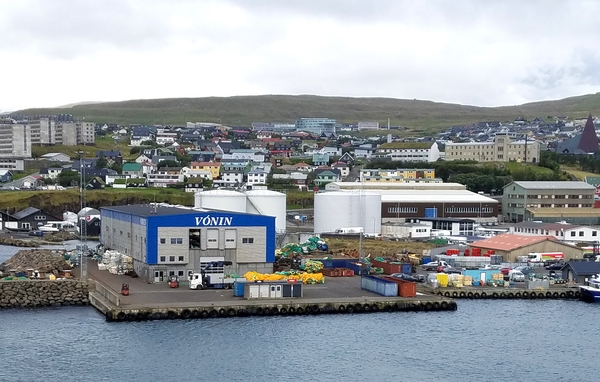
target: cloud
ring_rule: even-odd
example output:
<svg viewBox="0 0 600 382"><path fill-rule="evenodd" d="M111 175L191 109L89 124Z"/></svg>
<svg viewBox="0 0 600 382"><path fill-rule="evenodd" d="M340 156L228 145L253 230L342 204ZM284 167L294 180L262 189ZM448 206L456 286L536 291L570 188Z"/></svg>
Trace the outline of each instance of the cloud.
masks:
<svg viewBox="0 0 600 382"><path fill-rule="evenodd" d="M216 96L262 94L309 94L351 96L374 96L428 100L484 106L510 105L595 92L599 84L599 58L594 48L600 36L595 19L600 12L600 3L593 1L508 1L499 2L426 0L422 1L312 0L293 2L270 0L231 0L217 1L171 0L107 0L103 2L22 0L18 2L0 0L0 53L5 58L2 72L4 85L15 90L0 96L0 108L50 106L89 100L118 100L148 98Z"/></svg>

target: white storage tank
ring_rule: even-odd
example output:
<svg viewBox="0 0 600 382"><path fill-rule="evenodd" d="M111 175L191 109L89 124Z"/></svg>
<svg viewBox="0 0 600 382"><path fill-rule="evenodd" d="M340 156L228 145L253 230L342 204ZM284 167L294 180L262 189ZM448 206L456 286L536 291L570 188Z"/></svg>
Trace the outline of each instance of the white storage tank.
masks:
<svg viewBox="0 0 600 382"><path fill-rule="evenodd" d="M240 192L229 190L209 190L195 193L195 202L194 207L212 210L217 210L242 213L246 213L246 195Z"/></svg>
<svg viewBox="0 0 600 382"><path fill-rule="evenodd" d="M286 195L282 193L264 189L258 190L250 190L246 192L247 199L246 210L247 213L256 214L275 217L276 232L280 233L286 231Z"/></svg>
<svg viewBox="0 0 600 382"><path fill-rule="evenodd" d="M376 193L361 191L344 192L340 191L331 191L329 192L319 192L314 195L314 232L319 233L334 232L342 228L353 227L362 227L365 234L380 234L381 230L381 195Z"/></svg>

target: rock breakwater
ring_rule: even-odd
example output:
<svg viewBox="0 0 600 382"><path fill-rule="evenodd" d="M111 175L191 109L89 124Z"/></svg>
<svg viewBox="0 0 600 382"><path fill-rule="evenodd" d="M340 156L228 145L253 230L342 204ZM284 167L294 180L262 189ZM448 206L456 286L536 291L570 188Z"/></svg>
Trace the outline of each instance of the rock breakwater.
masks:
<svg viewBox="0 0 600 382"><path fill-rule="evenodd" d="M86 282L79 280L57 280L0 280L0 308L19 308L53 306L88 305L89 299L88 286Z"/></svg>

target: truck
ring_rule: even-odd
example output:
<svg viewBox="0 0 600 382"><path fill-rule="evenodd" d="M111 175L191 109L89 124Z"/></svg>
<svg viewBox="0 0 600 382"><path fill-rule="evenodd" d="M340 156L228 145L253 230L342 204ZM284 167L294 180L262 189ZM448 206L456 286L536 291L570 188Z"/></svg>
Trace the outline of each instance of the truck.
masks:
<svg viewBox="0 0 600 382"><path fill-rule="evenodd" d="M232 265L231 261L219 260L221 261L212 261L207 263L201 268L200 272L191 274L189 284L189 288L193 290L202 289L200 290L209 289L230 289L233 287L233 283L237 280L245 280L245 279L225 277L224 266Z"/></svg>
<svg viewBox="0 0 600 382"><path fill-rule="evenodd" d="M564 253L560 252L544 252L542 253L529 253L527 257L527 263L550 263L564 260Z"/></svg>
<svg viewBox="0 0 600 382"><path fill-rule="evenodd" d="M424 270L429 271L438 271L436 270L440 267L452 267L445 261L433 261L423 265Z"/></svg>

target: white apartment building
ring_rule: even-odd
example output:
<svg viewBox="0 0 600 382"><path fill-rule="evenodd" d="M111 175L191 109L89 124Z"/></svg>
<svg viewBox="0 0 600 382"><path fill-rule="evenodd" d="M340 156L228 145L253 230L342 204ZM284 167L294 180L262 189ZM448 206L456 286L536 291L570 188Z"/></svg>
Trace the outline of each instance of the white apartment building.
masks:
<svg viewBox="0 0 600 382"><path fill-rule="evenodd" d="M380 145L372 156L375 159L386 159L394 161L417 162L434 162L438 160L440 156L440 154L437 142L390 142Z"/></svg>
<svg viewBox="0 0 600 382"><path fill-rule="evenodd" d="M506 162L513 161L538 163L540 158L540 143L536 141L514 140L508 134L497 134L492 142L446 143L445 160L451 161L460 160L474 160L480 162Z"/></svg>
<svg viewBox="0 0 600 382"><path fill-rule="evenodd" d="M24 123L0 123L0 158L31 158L31 129L29 125Z"/></svg>

